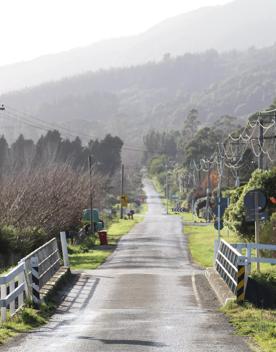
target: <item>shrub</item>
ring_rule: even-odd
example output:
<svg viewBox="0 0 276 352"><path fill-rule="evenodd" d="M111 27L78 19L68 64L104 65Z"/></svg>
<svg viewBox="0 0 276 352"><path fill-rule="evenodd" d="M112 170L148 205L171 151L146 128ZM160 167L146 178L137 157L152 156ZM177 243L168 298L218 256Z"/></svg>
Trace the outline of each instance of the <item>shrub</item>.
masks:
<svg viewBox="0 0 276 352"><path fill-rule="evenodd" d="M275 195L276 173L276 169L275 167L269 170L257 170L252 174L251 178L248 183L244 186L239 188L231 193L231 200L229 208L225 211L224 219L225 223L233 230L243 237L249 240L252 240L254 236L254 223L249 223L245 221L245 215L244 198L248 191L255 189L261 189L265 191L268 196ZM269 204L267 209L269 217L275 210L275 205Z"/></svg>

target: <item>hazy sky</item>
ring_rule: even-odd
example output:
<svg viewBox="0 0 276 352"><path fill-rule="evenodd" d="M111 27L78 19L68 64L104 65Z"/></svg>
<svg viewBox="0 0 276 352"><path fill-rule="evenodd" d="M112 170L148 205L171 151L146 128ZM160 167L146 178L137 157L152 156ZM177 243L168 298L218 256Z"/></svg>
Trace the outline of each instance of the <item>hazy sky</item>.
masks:
<svg viewBox="0 0 276 352"><path fill-rule="evenodd" d="M0 0L0 65L6 64L29 59L45 54L57 52L84 45L107 38L137 34L146 30L163 19L199 8L203 6L224 4L232 0Z"/></svg>

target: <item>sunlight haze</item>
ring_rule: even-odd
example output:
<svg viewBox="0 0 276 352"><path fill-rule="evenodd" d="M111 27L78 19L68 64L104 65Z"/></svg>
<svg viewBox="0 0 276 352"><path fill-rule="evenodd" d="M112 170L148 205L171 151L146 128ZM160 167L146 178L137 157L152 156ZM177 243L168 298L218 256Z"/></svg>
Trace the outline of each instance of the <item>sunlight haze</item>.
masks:
<svg viewBox="0 0 276 352"><path fill-rule="evenodd" d="M143 0L138 1L120 0L46 0L0 0L1 12L0 30L1 34L1 46L0 65L3 65L30 59L43 55L62 51L81 46L88 45L99 40L138 34L148 29L166 18L197 9L203 6L223 5L231 0Z"/></svg>

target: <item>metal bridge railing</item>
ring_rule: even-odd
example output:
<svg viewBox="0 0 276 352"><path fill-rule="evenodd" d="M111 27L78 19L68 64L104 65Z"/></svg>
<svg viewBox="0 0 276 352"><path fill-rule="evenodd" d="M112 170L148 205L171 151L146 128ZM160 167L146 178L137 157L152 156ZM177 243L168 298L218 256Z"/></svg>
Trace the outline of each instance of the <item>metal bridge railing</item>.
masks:
<svg viewBox="0 0 276 352"><path fill-rule="evenodd" d="M245 273L246 257L240 254L237 249L223 240L221 240L218 249L215 264L215 268L216 270L228 286L232 292L236 295L238 301L243 301L245 293Z"/></svg>
<svg viewBox="0 0 276 352"><path fill-rule="evenodd" d="M18 265L18 266L14 268L8 273L0 277L0 288L1 286L0 294L1 320L2 322L6 321L7 317L7 310L12 317L16 312L19 309L23 306L24 302L25 281L24 270L24 263L23 263Z"/></svg>
<svg viewBox="0 0 276 352"><path fill-rule="evenodd" d="M61 260L58 248L57 240L58 239L54 238L25 257L21 259L19 263L25 263L25 269L26 271L29 290L31 290L32 284L32 265L31 261L33 257L36 257L38 261L39 286L39 288L43 287L49 280L58 270L61 266Z"/></svg>

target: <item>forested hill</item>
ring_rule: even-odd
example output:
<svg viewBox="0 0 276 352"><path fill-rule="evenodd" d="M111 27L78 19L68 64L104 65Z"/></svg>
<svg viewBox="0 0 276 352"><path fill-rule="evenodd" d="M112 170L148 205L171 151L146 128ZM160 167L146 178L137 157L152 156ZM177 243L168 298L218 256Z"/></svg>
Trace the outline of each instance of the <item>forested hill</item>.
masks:
<svg viewBox="0 0 276 352"><path fill-rule="evenodd" d="M127 68L104 70L94 73L89 73L9 94L0 97L0 102L6 104L8 113L9 107L16 108L19 112L28 111L45 121L63 124L74 132L90 134L93 138L103 136L110 131L128 141L139 141L148 130L154 128L158 130L175 129L182 126L185 117L191 109L196 108L203 124L207 124L217 120L220 116L227 115L241 117L269 106L276 96L276 46L259 50L252 48L244 52L233 51L228 53L220 54L213 50L200 54L188 54L174 58L166 55L161 63L153 63ZM29 137L33 137L41 132L28 126L25 135ZM8 136L9 131L5 131L5 124L10 123L4 119L2 127Z"/></svg>
<svg viewBox="0 0 276 352"><path fill-rule="evenodd" d="M221 6L207 7L173 17L157 24L145 32L135 36L122 38L117 38L98 42L82 48L75 48L69 51L40 57L31 61L0 67L0 92L5 92L43 83L52 80L56 80L85 72L89 70L95 70L103 68L126 66L141 64L150 61L159 61L165 53L169 52L173 56L182 55L188 52L194 53L208 50L213 48L221 52L234 49L245 50L252 46L259 48L272 45L275 41L276 25L276 0L236 0Z"/></svg>

